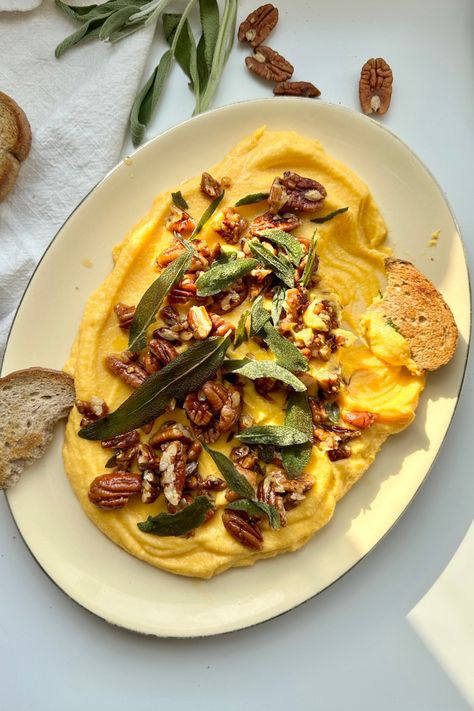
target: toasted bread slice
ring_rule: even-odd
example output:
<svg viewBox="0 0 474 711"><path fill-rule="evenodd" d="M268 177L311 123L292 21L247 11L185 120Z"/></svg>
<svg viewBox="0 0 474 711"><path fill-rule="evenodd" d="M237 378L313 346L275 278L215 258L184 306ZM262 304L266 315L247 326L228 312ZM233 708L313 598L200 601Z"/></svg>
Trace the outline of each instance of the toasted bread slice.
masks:
<svg viewBox="0 0 474 711"><path fill-rule="evenodd" d="M430 371L435 370L449 362L455 352L458 335L458 331L452 312L439 292L429 279L416 269L412 263L394 258L386 258L385 263L388 281L382 299L375 307L385 318L390 320L409 344L412 358L420 368Z"/></svg>
<svg viewBox="0 0 474 711"><path fill-rule="evenodd" d="M74 402L75 393L73 379L64 372L36 367L28 369L16 371L0 379L0 489L10 487L17 482L24 467L41 457L53 436L55 424L62 418L66 417Z"/></svg>
<svg viewBox="0 0 474 711"><path fill-rule="evenodd" d="M26 115L11 97L0 91L0 202L7 196L15 183L21 162L28 156L31 145L31 129Z"/></svg>

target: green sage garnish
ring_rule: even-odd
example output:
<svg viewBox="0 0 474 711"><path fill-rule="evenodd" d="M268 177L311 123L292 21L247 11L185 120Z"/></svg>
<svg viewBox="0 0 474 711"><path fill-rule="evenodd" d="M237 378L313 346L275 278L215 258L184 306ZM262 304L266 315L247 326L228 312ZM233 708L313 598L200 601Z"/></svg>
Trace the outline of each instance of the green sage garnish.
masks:
<svg viewBox="0 0 474 711"><path fill-rule="evenodd" d="M285 425L303 432L309 437L309 441L302 444L297 444L291 445L282 449L282 465L291 478L300 475L311 458L313 426L311 412L307 393L301 393L293 392L289 394L285 416Z"/></svg>
<svg viewBox="0 0 474 711"><path fill-rule="evenodd" d="M198 296L210 296L219 293L244 276L257 266L257 260L249 258L245 259L237 260L223 264L219 264L204 272L199 276L196 282L197 292Z"/></svg>
<svg viewBox="0 0 474 711"><path fill-rule="evenodd" d="M225 509L245 511L250 516L260 517L264 513L268 518L269 523L272 529L278 529L281 527L280 518L278 511L274 506L261 501L245 499L239 499L227 505Z"/></svg>
<svg viewBox="0 0 474 711"><path fill-rule="evenodd" d="M259 237L274 243L285 250L290 261L297 267L304 255L303 249L299 241L289 233L278 229L269 229L262 231L259 235Z"/></svg>
<svg viewBox="0 0 474 711"><path fill-rule="evenodd" d="M279 447L282 447L309 442L311 435L289 426L280 426L268 425L266 426L253 426L242 431L236 435L239 440L247 444L272 444Z"/></svg>
<svg viewBox="0 0 474 711"><path fill-rule="evenodd" d="M198 496L193 502L180 511L174 514L164 512L160 513L155 516L149 516L146 521L137 523L138 528L143 532L161 536L180 536L202 525L205 519L207 512L214 508L213 503L205 496Z"/></svg>
<svg viewBox="0 0 474 711"><path fill-rule="evenodd" d="M286 296L286 288L282 285L277 285L274 289L274 293L272 301L271 316L272 321L274 326L277 327L280 320L281 314L285 300Z"/></svg>
<svg viewBox="0 0 474 711"><path fill-rule="evenodd" d="M248 317L250 313L250 310L247 310L241 314L235 333L233 345L234 349L239 347L242 343L248 341L248 336L246 328L246 322Z"/></svg>
<svg viewBox="0 0 474 711"><path fill-rule="evenodd" d="M190 239L194 238L200 233L204 226L211 217L216 210L225 195L225 190L220 195L215 198L204 212L198 222L192 234Z"/></svg>
<svg viewBox="0 0 474 711"><path fill-rule="evenodd" d="M278 363L292 372L308 371L308 361L293 343L279 333L270 323L266 323L263 328L261 334L265 342L269 347L271 351L275 356Z"/></svg>
<svg viewBox="0 0 474 711"><path fill-rule="evenodd" d="M79 437L92 440L101 440L121 434L142 426L163 413L172 398L182 399L190 392L197 390L208 380L213 377L223 361L231 339L227 336L222 338L211 337L206 340L193 344L173 361L157 372L151 375L113 412L101 419L86 426L79 431Z"/></svg>
<svg viewBox="0 0 474 711"><path fill-rule="evenodd" d="M222 475L230 489L243 498L253 499L255 496L255 491L244 475L240 474L231 460L221 452L211 449L203 442L203 447L213 460L219 471Z"/></svg>
<svg viewBox="0 0 474 711"><path fill-rule="evenodd" d="M259 296L255 301L252 306L250 314L251 319L250 330L250 337L257 335L261 331L264 326L270 319L270 314L263 306L263 297Z"/></svg>
<svg viewBox="0 0 474 711"><path fill-rule="evenodd" d="M307 257L307 261L305 266L301 280L302 287L308 288L310 286L313 273L317 264L317 255L316 250L317 242L317 238L316 236L317 230L315 230L312 236Z"/></svg>
<svg viewBox="0 0 474 711"><path fill-rule="evenodd" d="M306 386L295 376L291 372L274 361L270 360L253 360L246 358L239 360L225 360L223 366L227 372L232 372L252 380L265 377L273 378L291 386L295 391L302 391L306 390Z"/></svg>
<svg viewBox="0 0 474 711"><path fill-rule="evenodd" d="M390 317L386 319L386 324L392 328L397 332L399 332L399 328Z"/></svg>
<svg viewBox="0 0 474 711"><path fill-rule="evenodd" d="M326 222L332 219L338 215L346 212L350 208L346 207L344 207L335 210L332 212L326 215L321 217L317 217L312 219L311 222L318 224L321 224Z"/></svg>
<svg viewBox="0 0 474 711"><path fill-rule="evenodd" d="M338 424L340 417L340 409L338 403L335 401L328 401L324 403L324 409L330 421L334 423L334 424Z"/></svg>
<svg viewBox="0 0 474 711"><path fill-rule="evenodd" d="M191 264L193 254L192 250L187 249L186 251L167 266L156 280L151 285L144 294L138 303L130 329L128 347L130 351L138 351L142 349L146 346L147 338L147 330L150 325L156 318L156 314L164 299L171 289L181 278L188 269Z"/></svg>
<svg viewBox="0 0 474 711"><path fill-rule="evenodd" d="M251 251L255 258L264 266L272 270L276 276L290 288L294 288L294 271L289 261L283 257L274 255L263 245L257 240L253 240L247 243Z"/></svg>
<svg viewBox="0 0 474 711"><path fill-rule="evenodd" d="M184 211L187 211L189 208L188 204L184 198L180 190L176 192L172 192L171 194L172 200L175 206Z"/></svg>
<svg viewBox="0 0 474 711"><path fill-rule="evenodd" d="M269 192L261 192L259 193L249 194L240 199L235 203L235 207L238 207L251 204L257 203L263 201L269 197Z"/></svg>

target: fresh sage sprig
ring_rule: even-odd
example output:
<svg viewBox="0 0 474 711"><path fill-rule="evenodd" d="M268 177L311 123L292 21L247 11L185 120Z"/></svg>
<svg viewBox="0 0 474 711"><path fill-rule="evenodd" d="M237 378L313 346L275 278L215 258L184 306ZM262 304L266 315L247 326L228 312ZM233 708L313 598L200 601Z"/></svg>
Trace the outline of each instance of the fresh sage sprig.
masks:
<svg viewBox="0 0 474 711"><path fill-rule="evenodd" d="M261 202L269 197L269 192L261 192L259 193L249 194L240 199L235 203L235 207L238 207L257 203Z"/></svg>
<svg viewBox="0 0 474 711"><path fill-rule="evenodd" d="M335 210L332 212L324 216L318 217L311 219L311 222L318 224L321 224L331 220L338 215L347 212L349 208L348 207L344 207Z"/></svg>
<svg viewBox="0 0 474 711"><path fill-rule="evenodd" d="M261 334L265 342L276 358L277 362L292 372L308 371L308 361L293 343L279 333L270 323L266 323L263 328Z"/></svg>
<svg viewBox="0 0 474 711"><path fill-rule="evenodd" d="M290 288L294 288L294 271L289 261L281 256L274 255L263 245L257 240L253 240L247 243L254 257L264 266L272 270L276 276Z"/></svg>
<svg viewBox="0 0 474 711"><path fill-rule="evenodd" d="M207 512L213 508L212 502L205 496L198 496L193 502L180 511L173 514L165 512L160 513L155 516L148 516L147 520L142 522L137 523L138 528L143 532L161 536L179 536L199 527L204 522Z"/></svg>
<svg viewBox="0 0 474 711"><path fill-rule="evenodd" d="M311 411L307 393L303 393L291 392L288 398L285 416L285 426L292 427L304 433L309 437L309 441L304 443L291 445L283 448L281 453L283 466L290 477L299 476L307 465L311 456L312 448L312 442L311 442L313 431Z"/></svg>
<svg viewBox="0 0 474 711"><path fill-rule="evenodd" d="M244 357L244 359L224 361L223 366L227 372L232 372L252 380L260 378L273 378L290 386L297 391L302 391L306 390L306 386L294 375L288 370L272 360L252 360Z"/></svg>
<svg viewBox="0 0 474 711"><path fill-rule="evenodd" d="M265 426L253 426L242 431L236 435L239 440L247 444L270 444L281 447L306 443L310 441L310 435L295 428L286 425L282 426L269 425Z"/></svg>
<svg viewBox="0 0 474 711"><path fill-rule="evenodd" d="M188 210L189 208L188 204L184 198L180 190L176 192L172 192L171 195L173 203L175 206L184 211Z"/></svg>
<svg viewBox="0 0 474 711"><path fill-rule="evenodd" d="M271 318L270 314L263 306L263 297L259 296L254 302L251 309L250 316L251 321L250 326L250 337L258 335L265 325Z"/></svg>
<svg viewBox="0 0 474 711"><path fill-rule="evenodd" d="M205 225L214 213L224 197L225 191L223 191L220 195L216 197L206 209L199 220L192 234L190 239L194 239L201 231Z"/></svg>
<svg viewBox="0 0 474 711"><path fill-rule="evenodd" d="M193 253L192 250L187 250L167 266L156 280L151 285L144 294L137 305L133 320L129 332L129 340L128 347L130 351L138 351L146 347L148 326L156 319L156 314L164 299L171 289L181 278L191 265Z"/></svg>
<svg viewBox="0 0 474 711"><path fill-rule="evenodd" d="M286 287L279 284L274 289L274 293L272 301L271 314L271 318L274 326L277 327L279 322L286 296Z"/></svg>
<svg viewBox="0 0 474 711"><path fill-rule="evenodd" d="M308 288L310 286L313 273L318 263L318 259L316 250L317 242L317 238L316 236L317 230L315 230L312 236L309 247L306 264L303 273L301 280L302 287Z"/></svg>
<svg viewBox="0 0 474 711"><path fill-rule="evenodd" d="M239 506L235 506L231 504L226 507L246 511L260 516L262 512L267 515L272 528L280 528L280 519L277 511L274 507L259 501L257 499L255 490L245 477L236 468L232 461L224 454L210 448L203 442L203 447L212 459L226 482L229 488L241 497Z"/></svg>
<svg viewBox="0 0 474 711"><path fill-rule="evenodd" d="M298 266L303 256L303 248L296 238L290 234L282 230L276 229L270 229L261 232L259 236L260 237L273 243L283 248L286 252L290 261L296 266Z"/></svg>
<svg viewBox="0 0 474 711"><path fill-rule="evenodd" d="M190 392L197 390L208 380L212 378L222 363L231 339L227 336L222 338L211 337L206 340L193 344L173 361L159 371L152 374L113 412L101 419L86 426L79 431L79 436L86 439L99 440L112 437L142 426L163 413L172 398L182 399Z"/></svg>
<svg viewBox="0 0 474 711"><path fill-rule="evenodd" d="M197 50L193 34L188 19L183 26L180 34L176 41L175 58L181 68L188 77L190 81L190 86L195 92L199 92L199 78L197 66ZM182 16L179 14L165 13L162 18L165 37L171 49Z"/></svg>
<svg viewBox="0 0 474 711"><path fill-rule="evenodd" d="M204 272L199 276L196 282L197 296L210 296L221 292L233 283L247 274L258 265L257 260L249 258L234 261L224 264L219 264Z"/></svg>

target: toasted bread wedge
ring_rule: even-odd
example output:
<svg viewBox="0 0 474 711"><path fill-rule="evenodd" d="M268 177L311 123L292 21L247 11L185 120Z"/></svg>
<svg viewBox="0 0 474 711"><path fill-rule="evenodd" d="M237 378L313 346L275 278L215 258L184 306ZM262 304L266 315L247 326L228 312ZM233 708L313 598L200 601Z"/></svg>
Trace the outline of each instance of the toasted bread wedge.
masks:
<svg viewBox="0 0 474 711"><path fill-rule="evenodd" d="M457 327L452 313L442 296L430 280L417 270L411 262L393 258L386 258L385 263L388 281L382 299L375 307L386 319L390 319L400 333L409 343L412 358L420 368L430 371L435 370L449 362L455 352L458 335Z"/></svg>
<svg viewBox="0 0 474 711"><path fill-rule="evenodd" d="M0 489L10 487L17 482L24 467L41 457L53 436L55 424L62 418L66 417L74 402L75 393L73 379L64 372L36 367L28 369L16 371L0 379Z"/></svg>
<svg viewBox="0 0 474 711"><path fill-rule="evenodd" d="M4 200L15 184L21 163L28 156L31 145L31 129L26 115L11 97L0 91L0 202Z"/></svg>

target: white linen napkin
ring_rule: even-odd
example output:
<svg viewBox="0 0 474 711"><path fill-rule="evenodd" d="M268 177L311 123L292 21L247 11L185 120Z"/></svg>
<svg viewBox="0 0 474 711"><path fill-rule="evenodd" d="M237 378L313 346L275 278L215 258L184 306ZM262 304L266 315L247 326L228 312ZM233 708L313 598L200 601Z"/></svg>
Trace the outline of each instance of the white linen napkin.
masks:
<svg viewBox="0 0 474 711"><path fill-rule="evenodd" d="M53 0L44 0L41 6L30 12L15 13L1 12L12 0L0 0L0 44L1 50L0 73L0 89L15 99L28 116L32 129L33 140L30 155L22 165L15 188L0 206L0 358L4 350L6 337L16 307L36 265L52 238L70 213L84 196L118 161L126 133L130 108L140 84L143 69L153 34L153 27L146 28L113 45L92 41L71 49L58 60L54 56L54 49L65 37L79 27L54 6ZM74 0L74 4L90 4L91 0Z"/></svg>

